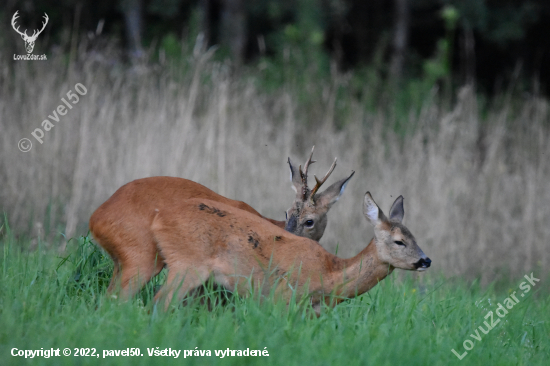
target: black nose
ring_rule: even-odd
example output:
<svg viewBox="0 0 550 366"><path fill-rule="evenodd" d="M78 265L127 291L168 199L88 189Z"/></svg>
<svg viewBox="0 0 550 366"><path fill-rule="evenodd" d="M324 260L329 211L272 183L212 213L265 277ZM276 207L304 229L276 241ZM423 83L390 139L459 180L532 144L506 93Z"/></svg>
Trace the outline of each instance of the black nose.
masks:
<svg viewBox="0 0 550 366"><path fill-rule="evenodd" d="M427 258L421 258L419 261L414 264L414 265L416 269L421 268L429 268L431 264L431 259Z"/></svg>
<svg viewBox="0 0 550 366"><path fill-rule="evenodd" d="M293 233L296 231L297 223L296 217L295 216L291 216L289 220L287 222L285 228L286 231Z"/></svg>

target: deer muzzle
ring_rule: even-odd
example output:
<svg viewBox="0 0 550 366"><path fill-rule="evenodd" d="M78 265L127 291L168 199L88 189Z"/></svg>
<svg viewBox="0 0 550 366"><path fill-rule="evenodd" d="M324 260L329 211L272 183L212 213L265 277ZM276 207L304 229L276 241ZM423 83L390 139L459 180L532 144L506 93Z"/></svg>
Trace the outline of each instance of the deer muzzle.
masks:
<svg viewBox="0 0 550 366"><path fill-rule="evenodd" d="M414 263L414 265L415 269L419 271L423 271L429 268L432 262L430 258L426 257L427 258L421 258L418 262Z"/></svg>

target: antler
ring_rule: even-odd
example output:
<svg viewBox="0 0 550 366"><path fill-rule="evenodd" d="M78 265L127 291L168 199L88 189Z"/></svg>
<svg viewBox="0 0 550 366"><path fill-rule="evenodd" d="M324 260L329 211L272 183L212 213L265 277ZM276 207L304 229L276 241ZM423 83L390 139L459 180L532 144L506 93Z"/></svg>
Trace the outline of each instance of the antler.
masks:
<svg viewBox="0 0 550 366"><path fill-rule="evenodd" d="M39 36L38 35L42 33L42 32L45 28L48 22L49 18L46 13L45 13L43 17L45 18L45 22L42 22L42 29L37 33L36 34L37 30L34 31L32 36L29 38L33 39L35 39Z"/></svg>
<svg viewBox="0 0 550 366"><path fill-rule="evenodd" d="M28 37L27 33L26 35L26 29L24 33L23 33L19 31L19 27L18 25L16 29L16 23L15 25L16 20L18 17L18 11L16 11L12 18L11 24L13 29L22 36Z"/></svg>
<svg viewBox="0 0 550 366"><path fill-rule="evenodd" d="M320 180L314 175L315 181L316 179L316 184L314 188L313 188L309 197L312 202L314 198L314 196L319 189L322 185L328 178L331 174L335 168L337 160L337 158L336 157L331 167L322 180Z"/></svg>
<svg viewBox="0 0 550 366"><path fill-rule="evenodd" d="M302 196L303 200L306 200L307 198L308 185L307 184L307 177L309 165L314 163L317 161L312 160L312 157L315 146L313 146L309 157L304 166L304 172L302 172L301 164L299 167L299 171L302 182Z"/></svg>
<svg viewBox="0 0 550 366"><path fill-rule="evenodd" d="M11 24L14 30L27 40L32 41L36 39L42 32L45 28L49 20L49 18L46 13L44 14L45 22L42 22L42 28L40 31L34 30L33 34L29 37L26 33L26 28L24 32L19 31L19 27L18 25L16 29L16 20L19 16L18 15L18 11L16 11L12 18L12 20Z"/></svg>

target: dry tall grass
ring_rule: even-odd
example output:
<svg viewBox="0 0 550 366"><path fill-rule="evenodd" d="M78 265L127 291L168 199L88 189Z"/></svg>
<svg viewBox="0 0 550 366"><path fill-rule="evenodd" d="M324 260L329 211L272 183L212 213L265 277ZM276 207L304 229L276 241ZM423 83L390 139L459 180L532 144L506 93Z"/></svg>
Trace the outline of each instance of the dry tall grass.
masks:
<svg viewBox="0 0 550 366"><path fill-rule="evenodd" d="M0 202L12 225L33 235L44 235L35 228L53 228L61 221L70 235L86 234L87 221L92 212L119 187L130 180L147 176L164 175L184 177L201 183L228 197L245 201L268 217L282 219L294 196L288 176L287 156L303 163L312 145L316 145L316 164L312 166L312 173L323 174L336 155L338 164L331 181L357 170L344 195L329 214L329 224L321 244L333 253L339 243L338 254L346 257L356 254L370 239L372 232L362 215L362 197L368 189L382 208L388 210L395 197L402 193L405 198L405 222L434 263L433 267L451 275L478 275L493 279L494 271L507 270L515 276L549 265L550 219L550 145L548 141L549 107L546 101L536 98L527 99L518 109L512 111L511 103L503 103L503 108L492 108L482 122L472 89L463 89L451 111L442 110L436 103L427 102L419 114L410 112L410 120L421 126L401 139L384 126L393 120L384 113L369 113L357 102L349 101L349 111L341 131L334 128L335 99L330 84L319 101L316 113L326 116L318 123L304 123L309 116L299 117L292 90L268 94L261 92L250 82L229 76L223 65L197 59L186 75L174 77L175 73L153 68L125 68L89 54L68 71L61 57L39 62L7 61L4 54L0 79L1 180ZM29 134L61 103L61 98L79 82L86 86L89 92L46 134L42 146ZM25 136L33 142L32 151L20 152L16 143Z"/></svg>

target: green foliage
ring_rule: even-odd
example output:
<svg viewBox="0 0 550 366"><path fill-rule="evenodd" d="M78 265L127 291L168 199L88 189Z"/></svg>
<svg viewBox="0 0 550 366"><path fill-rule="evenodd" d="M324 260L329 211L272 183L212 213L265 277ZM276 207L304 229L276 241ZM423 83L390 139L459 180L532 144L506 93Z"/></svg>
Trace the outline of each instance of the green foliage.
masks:
<svg viewBox="0 0 550 366"><path fill-rule="evenodd" d="M438 40L435 55L431 59L425 60L423 64L424 78L424 89L430 88L436 83L441 80L443 81L444 90L443 97L449 103L452 91L452 64L454 44L455 34L460 13L455 6L447 5L441 10L440 15L444 22L445 26L445 37Z"/></svg>
<svg viewBox="0 0 550 366"><path fill-rule="evenodd" d="M456 29L456 25L460 15L460 13L454 6L450 6L448 5L443 8L441 12L441 17L444 19L445 25L446 30L450 31L454 31Z"/></svg>
<svg viewBox="0 0 550 366"><path fill-rule="evenodd" d="M165 53L166 57L174 59L181 57L181 42L173 33L169 33L164 35L161 41L160 46L160 50Z"/></svg>
<svg viewBox="0 0 550 366"><path fill-rule="evenodd" d="M158 15L164 18L172 18L176 17L183 0L153 0L149 2L147 7L147 11L152 14Z"/></svg>
<svg viewBox="0 0 550 366"><path fill-rule="evenodd" d="M76 244L76 249L72 253L61 259L56 268L56 272L61 268L74 268L70 278L67 279L65 292L72 296L81 296L85 293L92 291L97 294L104 292L112 274L113 266L108 256L95 245L91 241L89 236L72 239L73 243L69 242L69 247L74 247Z"/></svg>
<svg viewBox="0 0 550 366"><path fill-rule="evenodd" d="M438 80L446 77L450 74L451 70L449 62L450 45L448 39L440 39L437 43L436 51L434 57L425 61L423 66L424 74L426 79L426 83L431 84L435 83Z"/></svg>
<svg viewBox="0 0 550 366"><path fill-rule="evenodd" d="M20 253L17 249L20 245L4 234L1 267L4 279L0 284L0 341L4 355L3 365L31 364L35 365L92 364L140 365L159 364L231 364L304 365L366 364L387 365L402 364L415 365L438 364L499 365L545 365L550 354L550 344L547 335L550 330L546 315L550 310L550 298L543 283L549 279L541 279L540 285L519 301L492 331L476 342L470 336L483 323L485 315L517 289L521 279L511 282L507 290L498 293L491 286L483 290L477 281L467 284L461 281L450 281L439 275L407 276L401 282L394 274L363 296L343 302L334 309L325 308L319 318L309 316L308 307L293 303L288 305L255 295L246 298L232 297L223 303L215 302L219 297L212 288L206 287L204 296L212 301L210 309L199 299L190 299L187 304L165 314L152 304L144 304L139 294L135 300L123 303L105 298L104 293L109 260L93 247L88 237L81 238L71 246L72 253L61 261L53 252ZM27 349L71 348L94 348L101 358L69 356L27 359L8 355L12 348ZM267 349L270 357L216 357L214 350ZM103 350L124 350L128 348L139 347L143 357L103 357ZM149 356L146 348L182 350L179 358ZM464 352L462 344L467 338L474 341L474 347L461 362L451 351ZM196 350L211 350L212 356L183 358L183 350Z"/></svg>
<svg viewBox="0 0 550 366"><path fill-rule="evenodd" d="M323 47L325 36L322 21L322 10L317 2L313 0L299 0L289 15L288 9L274 3L268 2L269 13L274 23L283 22L284 13L292 20L282 23L280 28L267 37L267 46L275 51L273 57L262 57L258 65L262 72L260 82L269 89L274 90L287 84L294 85L302 85L312 79L325 78L330 74L329 57ZM300 102L307 102L308 97L306 93L299 95Z"/></svg>
<svg viewBox="0 0 550 366"><path fill-rule="evenodd" d="M330 75L330 59L337 60L343 68L360 69L367 63L371 67L377 51L375 45L397 27L393 21L393 2L375 2L332 0L257 0L243 2L243 15L246 20L245 53L242 57L245 61L258 64L264 74L261 83L271 90L276 90L288 82L303 83L304 78L323 79ZM548 49L542 36L547 29L545 21L550 8L543 0L507 0L499 1L477 0L410 0L410 36L406 56L406 76L414 78L426 77L429 83L445 79L445 90L450 88L451 77L461 74L462 53L454 57L454 65L450 64L453 48L457 54L461 30L469 30L476 45L484 44L471 57L475 58L480 83L490 91L501 76L509 77L508 72L517 61L522 61L527 76L539 74L543 81L543 93L548 80L542 65L547 64ZM67 0L60 2L44 1L28 7L20 19L22 25L30 28L40 23L43 11L49 15L50 22L39 42L44 48L73 52L77 41L81 50L93 48L107 39L118 42L117 47L123 48L127 39L123 10L137 7L140 1L118 0L78 1ZM199 32L204 31L210 36L209 45L228 42L221 22L232 12L227 12L223 1L204 2L177 0L148 0L141 5L143 25L142 38L145 50L154 49L153 60L177 60L194 44ZM9 20L15 10L14 1L0 8L0 16L5 20L0 37L0 43L10 54L21 46L21 41L11 27ZM219 61L231 56L225 45L216 55ZM310 92L299 95L299 101L307 104ZM386 63L392 58L392 51L387 49L383 58ZM100 35L92 36L101 21L104 26ZM492 73L482 69L484 64L492 70L499 70ZM443 14L442 22L437 19L437 13ZM501 52L497 60L495 51Z"/></svg>
<svg viewBox="0 0 550 366"><path fill-rule="evenodd" d="M526 28L538 20L537 10L539 6L534 2L512 2L508 1L500 2L489 2L485 0L452 0L448 1L457 11L461 27L477 31L480 36L504 47L510 41L518 40L524 37Z"/></svg>

